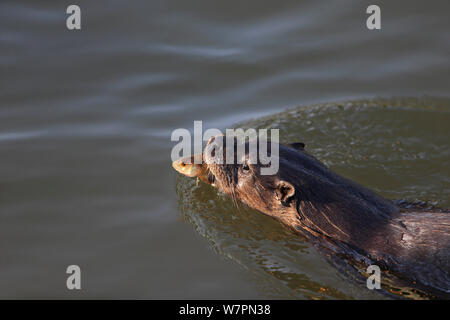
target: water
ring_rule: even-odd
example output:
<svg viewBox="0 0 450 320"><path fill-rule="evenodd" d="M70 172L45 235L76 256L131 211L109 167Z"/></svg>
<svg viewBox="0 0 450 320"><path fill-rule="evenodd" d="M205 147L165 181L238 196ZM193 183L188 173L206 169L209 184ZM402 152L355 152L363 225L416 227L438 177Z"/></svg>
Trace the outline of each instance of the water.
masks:
<svg viewBox="0 0 450 320"><path fill-rule="evenodd" d="M320 255L270 220L246 208L238 215L228 199L175 173L170 165L170 133L178 127L192 129L194 120L203 120L203 127L227 128L251 119L269 115L298 105L307 106L289 121L283 116L256 120L255 126L280 126L283 138L304 141L310 151L334 170L391 198L431 200L449 208L449 118L450 54L448 2L396 1L378 2L382 10L382 31L368 31L364 25L369 1L301 1L270 2L266 1L229 1L219 4L208 1L76 1L82 11L82 31L68 31L65 26L66 4L49 1L3 1L0 5L1 36L0 137L0 171L0 298L385 298L341 277ZM82 268L82 291L66 290L66 266L76 264ZM361 100L348 110L341 101L371 98L375 108L367 108ZM399 99L392 96L430 96L423 99ZM314 104L330 102L333 107L314 109Z"/></svg>

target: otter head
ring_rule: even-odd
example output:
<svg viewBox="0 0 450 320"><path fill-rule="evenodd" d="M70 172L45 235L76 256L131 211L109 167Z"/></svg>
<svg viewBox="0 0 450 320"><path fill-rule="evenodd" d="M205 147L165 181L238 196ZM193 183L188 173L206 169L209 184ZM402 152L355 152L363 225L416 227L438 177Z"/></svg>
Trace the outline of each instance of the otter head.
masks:
<svg viewBox="0 0 450 320"><path fill-rule="evenodd" d="M286 218L289 211L296 212L295 202L296 188L292 181L292 175L286 165L286 161L280 157L279 151L283 152L286 147L270 141L258 139L244 141L236 138L229 140L223 134L209 139L203 154L209 172L214 178L215 186L235 199L243 202L249 206L276 218ZM264 160L259 156L262 147L267 156ZM272 174L267 174L268 167L279 169ZM297 149L305 145L297 144ZM274 167L274 162L278 163Z"/></svg>
<svg viewBox="0 0 450 320"><path fill-rule="evenodd" d="M209 174L215 186L222 190L234 199L242 201L251 207L279 220L289 227L315 235L323 235L351 243L359 238L364 239L375 224L381 225L385 224L390 214L396 212L397 208L389 201L382 198L365 188L332 172L321 162L303 150L304 145L300 143L293 144L288 146L258 139L256 145L258 158L252 157L251 148L252 140L244 141L237 139L230 140L221 135L213 137L209 140L204 150L204 158ZM264 174L264 169L271 165L261 160L259 151L262 147L270 155L271 161L277 161L277 172L270 174Z"/></svg>

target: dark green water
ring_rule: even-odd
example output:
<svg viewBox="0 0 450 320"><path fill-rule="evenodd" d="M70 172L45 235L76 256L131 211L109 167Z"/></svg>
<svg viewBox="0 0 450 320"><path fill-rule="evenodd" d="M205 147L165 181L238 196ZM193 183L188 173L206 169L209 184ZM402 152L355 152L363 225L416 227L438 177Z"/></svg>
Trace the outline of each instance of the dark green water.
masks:
<svg viewBox="0 0 450 320"><path fill-rule="evenodd" d="M324 162L332 170L366 186L387 198L414 201L427 200L442 208L450 208L450 143L449 138L450 104L449 100L422 99L380 99L370 101L366 100L305 106L275 115L240 124L245 128L279 128L282 142L302 141L306 143L306 150ZM331 266L317 250L288 231L272 219L242 205L238 207L227 197L208 185L201 183L197 186L194 179L180 177L178 187L180 208L186 220L192 223L200 234L207 238L214 250L248 269L258 284L266 290L268 296L276 298L303 298L312 299L335 298L379 299L389 297L368 290L364 282L354 273L344 272Z"/></svg>
<svg viewBox="0 0 450 320"><path fill-rule="evenodd" d="M245 208L239 215L226 197L218 196L214 190L177 176L171 167L171 132L178 127L192 129L194 120L203 120L203 127L227 128L297 106L307 106L298 111L255 121L254 126L279 126L282 140L303 140L311 152L335 170L391 198L424 199L449 207L449 136L450 82L449 1L381 1L382 31L368 31L365 25L367 1L227 1L219 4L208 1L81 1L82 31L66 30L66 3L51 1L2 1L0 5L0 253L0 298L336 298L379 298L342 277L313 250L273 222ZM72 263L82 268L82 291L67 291L65 269ZM350 107L340 101L376 98L370 107L361 102ZM402 100L389 97L424 96L440 98Z"/></svg>

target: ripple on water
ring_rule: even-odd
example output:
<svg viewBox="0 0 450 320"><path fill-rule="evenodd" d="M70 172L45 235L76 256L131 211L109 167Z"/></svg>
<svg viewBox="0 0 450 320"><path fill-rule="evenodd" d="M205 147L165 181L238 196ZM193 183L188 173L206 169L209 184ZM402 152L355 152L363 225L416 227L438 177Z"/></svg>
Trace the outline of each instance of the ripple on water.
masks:
<svg viewBox="0 0 450 320"><path fill-rule="evenodd" d="M373 189L388 198L413 200L417 199L437 201L438 206L450 207L448 186L450 161L448 155L450 148L448 124L450 120L450 101L443 99L412 99L406 98L351 101L299 107L277 114L249 121L235 126L246 128L279 128L282 142L302 141L306 143L306 150L324 162L333 170ZM269 297L322 299L327 298L381 298L381 294L367 290L362 280L347 272L333 268L315 249L292 234L275 221L241 204L236 208L227 196L204 184L196 185L192 179L180 177L177 186L180 211L184 218L195 226L196 231L209 240L215 251L231 259L248 270Z"/></svg>

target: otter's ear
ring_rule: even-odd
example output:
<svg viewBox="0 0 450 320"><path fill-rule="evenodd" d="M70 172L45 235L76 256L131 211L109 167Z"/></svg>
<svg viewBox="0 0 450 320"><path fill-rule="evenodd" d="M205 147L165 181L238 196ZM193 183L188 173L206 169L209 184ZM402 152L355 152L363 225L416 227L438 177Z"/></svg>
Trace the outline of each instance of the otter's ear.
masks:
<svg viewBox="0 0 450 320"><path fill-rule="evenodd" d="M288 146L292 148L300 151L304 151L305 145L304 143L300 142L295 142L297 143L292 143L288 145Z"/></svg>
<svg viewBox="0 0 450 320"><path fill-rule="evenodd" d="M284 203L288 202L289 198L291 198L295 193L295 189L293 185L286 181L282 180L278 183L276 191L278 199L283 203Z"/></svg>

